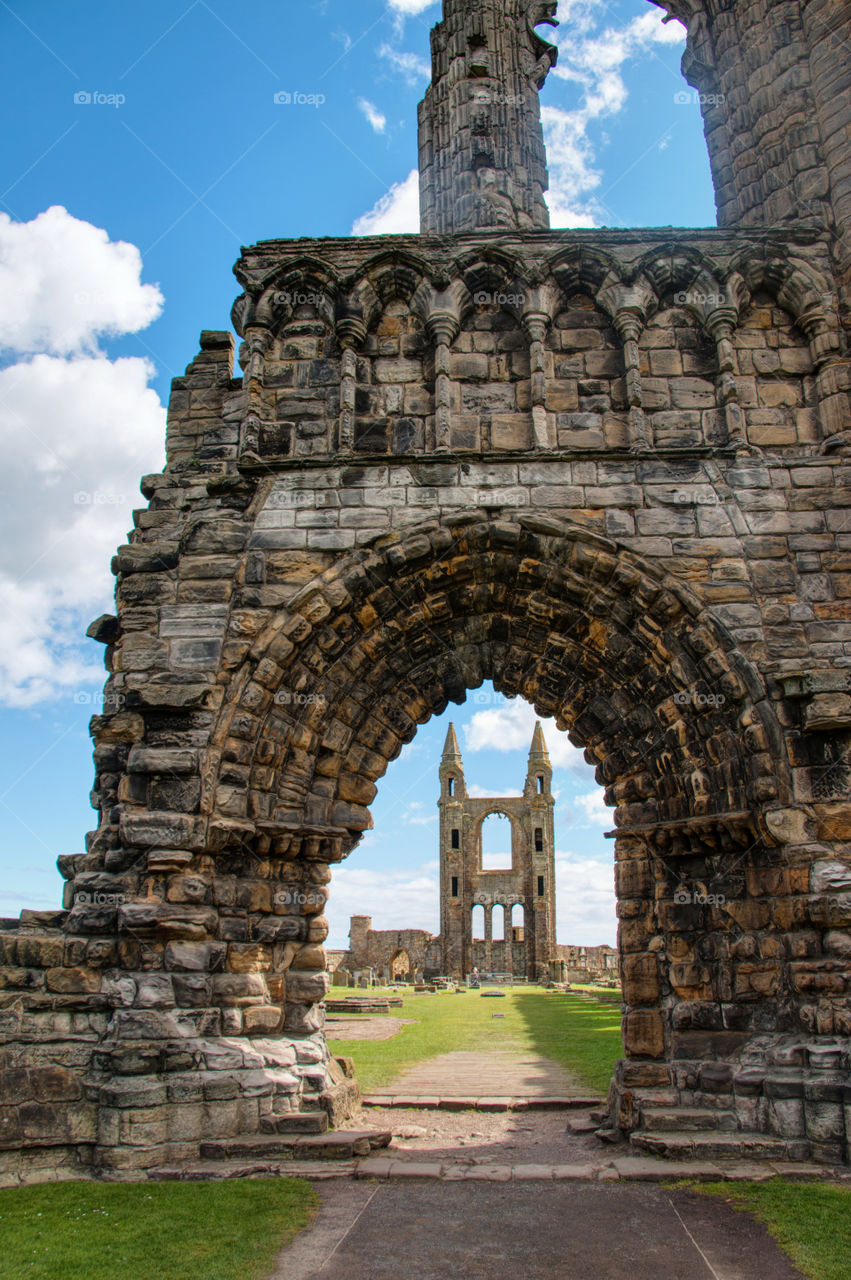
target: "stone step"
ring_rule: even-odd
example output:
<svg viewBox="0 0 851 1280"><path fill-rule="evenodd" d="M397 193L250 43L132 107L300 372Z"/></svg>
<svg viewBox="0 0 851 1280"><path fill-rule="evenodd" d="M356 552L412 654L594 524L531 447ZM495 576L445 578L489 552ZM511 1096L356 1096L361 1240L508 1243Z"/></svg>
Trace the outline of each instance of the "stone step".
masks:
<svg viewBox="0 0 851 1280"><path fill-rule="evenodd" d="M737 1130L737 1119L734 1112L695 1108L674 1108L670 1109L644 1106L641 1111L642 1121L650 1131L656 1132L733 1131Z"/></svg>
<svg viewBox="0 0 851 1280"><path fill-rule="evenodd" d="M329 1128L329 1121L328 1114L324 1111L306 1111L267 1115L260 1118L260 1124L261 1132L265 1134L308 1135L325 1134Z"/></svg>
<svg viewBox="0 0 851 1280"><path fill-rule="evenodd" d="M354 1178L357 1167L357 1160L310 1162L289 1159L242 1161L234 1159L189 1162L173 1166L161 1166L147 1171L147 1179L156 1182L218 1181L237 1179L272 1178L308 1178L313 1181L337 1178Z"/></svg>
<svg viewBox="0 0 851 1280"><path fill-rule="evenodd" d="M761 1133L739 1131L734 1133L669 1132L641 1130L630 1134L630 1145L633 1150L679 1160L715 1160L719 1159L758 1160L783 1160L793 1155L786 1140Z"/></svg>
<svg viewBox="0 0 851 1280"><path fill-rule="evenodd" d="M479 1096L447 1097L405 1094L369 1094L362 1097L361 1104L365 1107L452 1111L473 1110L488 1112L538 1110L586 1110L599 1104L600 1098L562 1096L514 1097Z"/></svg>
<svg viewBox="0 0 851 1280"><path fill-rule="evenodd" d="M202 1142L199 1153L202 1161L231 1160L320 1160L343 1161L369 1155L371 1151L387 1147L391 1140L392 1132L376 1130L358 1131L339 1130L329 1133L308 1136L269 1134Z"/></svg>

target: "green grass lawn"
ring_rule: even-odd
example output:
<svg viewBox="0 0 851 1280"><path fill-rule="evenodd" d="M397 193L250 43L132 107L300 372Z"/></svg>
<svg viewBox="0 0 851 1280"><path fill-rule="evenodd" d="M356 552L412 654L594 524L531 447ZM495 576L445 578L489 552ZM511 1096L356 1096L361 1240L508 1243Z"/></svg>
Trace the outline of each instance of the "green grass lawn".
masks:
<svg viewBox="0 0 851 1280"><path fill-rule="evenodd" d="M225 1280L267 1280L277 1254L295 1234L309 1224L319 1200L310 1183L297 1179L275 1180L237 1180L214 1183L107 1184L67 1183L0 1190L0 1275L6 1280Z"/></svg>
<svg viewBox="0 0 851 1280"><path fill-rule="evenodd" d="M329 1041L332 1052L353 1057L359 1084L366 1091L387 1085L400 1072L422 1060L456 1050L509 1049L535 1053L557 1061L574 1074L582 1087L602 1096L606 1094L615 1060L622 1055L619 1006L608 999L599 1001L569 994L545 993L542 988L524 987L508 991L504 999L483 998L480 992L404 995L402 1009L391 1009L391 1014L417 1020L387 1041ZM493 1013L504 1013L504 1018L494 1018Z"/></svg>
<svg viewBox="0 0 851 1280"><path fill-rule="evenodd" d="M851 1187L826 1184L802 1184L773 1180L766 1183L707 1183L694 1186L693 1190L723 1199L736 1209L748 1212L763 1223L808 1280L847 1280L851 1274Z"/></svg>

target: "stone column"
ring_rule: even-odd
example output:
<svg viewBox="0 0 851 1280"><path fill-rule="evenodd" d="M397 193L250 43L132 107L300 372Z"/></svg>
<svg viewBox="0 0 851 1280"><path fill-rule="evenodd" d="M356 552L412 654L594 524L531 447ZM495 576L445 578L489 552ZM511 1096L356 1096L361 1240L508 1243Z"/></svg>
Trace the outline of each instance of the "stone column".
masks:
<svg viewBox="0 0 851 1280"><path fill-rule="evenodd" d="M545 359L545 340L550 321L548 315L536 312L523 315L523 325L529 344L533 435L533 447L538 448L555 448L555 441L549 427L546 405L547 393L547 385Z"/></svg>
<svg viewBox="0 0 851 1280"><path fill-rule="evenodd" d="M243 385L247 395L247 411L241 423L240 438L240 454L258 456L260 448L260 434L264 418L263 389L266 355L272 343L272 335L265 326L253 325L245 329L245 345L247 349L244 353L244 374Z"/></svg>
<svg viewBox="0 0 851 1280"><path fill-rule="evenodd" d="M336 333L342 352L341 361L340 408L338 431L338 448L344 452L352 452L354 441L357 359L357 351L362 345L366 336L366 328L361 318L353 314L347 314L337 319Z"/></svg>
<svg viewBox="0 0 851 1280"><path fill-rule="evenodd" d="M652 446L644 413L638 341L643 325L643 316L633 308L624 308L617 311L613 317L613 323L623 342L624 360L627 400L629 406L630 448L637 452L648 452Z"/></svg>
<svg viewBox="0 0 851 1280"><path fill-rule="evenodd" d="M851 361L841 355L839 331L831 325L822 308L814 308L797 316L797 325L807 336L814 371L823 436L826 441L836 437L848 438L851 418Z"/></svg>
<svg viewBox="0 0 851 1280"><path fill-rule="evenodd" d="M451 405L450 346L460 329L460 322L451 312L439 311L428 316L426 323L428 333L435 346L435 447L438 452L448 451L451 444Z"/></svg>
<svg viewBox="0 0 851 1280"><path fill-rule="evenodd" d="M265 327L253 326L246 330L245 338L248 348L248 361L245 375L248 390L251 395L259 395L262 390L265 367L265 358L272 341L271 333Z"/></svg>
<svg viewBox="0 0 851 1280"><path fill-rule="evenodd" d="M738 371L732 337L736 321L735 313L730 309L716 312L706 319L706 327L716 346L718 367L717 390L718 403L724 410L727 433L727 443L737 448L745 448L747 444L736 376Z"/></svg>

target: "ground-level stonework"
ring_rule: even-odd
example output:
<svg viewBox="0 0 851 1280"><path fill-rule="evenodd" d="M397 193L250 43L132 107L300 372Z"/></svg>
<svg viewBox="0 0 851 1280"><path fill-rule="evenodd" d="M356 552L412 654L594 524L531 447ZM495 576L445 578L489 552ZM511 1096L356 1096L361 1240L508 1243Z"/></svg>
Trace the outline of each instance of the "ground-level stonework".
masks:
<svg viewBox="0 0 851 1280"><path fill-rule="evenodd" d="M348 950L326 951L329 972L334 983L366 981L373 977L387 982L400 981L410 982L420 977L427 980L442 973L442 939L424 930L373 929L371 916L351 916L350 945ZM542 979L558 982L607 982L615 987L619 982L618 952L616 948L605 945L589 946L556 943ZM479 973L486 973L492 966L485 966L483 955ZM525 972L521 971L516 975L525 981ZM504 976L507 972L503 967L497 971Z"/></svg>

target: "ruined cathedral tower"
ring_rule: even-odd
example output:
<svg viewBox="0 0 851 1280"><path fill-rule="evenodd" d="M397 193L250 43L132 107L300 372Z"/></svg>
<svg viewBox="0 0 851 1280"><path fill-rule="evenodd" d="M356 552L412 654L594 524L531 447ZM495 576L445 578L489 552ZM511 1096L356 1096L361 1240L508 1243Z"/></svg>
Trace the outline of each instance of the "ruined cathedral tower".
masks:
<svg viewBox="0 0 851 1280"><path fill-rule="evenodd" d="M533 734L522 797L470 797L467 793L462 760L453 724L449 726L440 766L440 889L442 965L444 974L461 979L477 968L483 973L511 974L534 981L547 977L549 960L556 958L555 887L552 770L540 721ZM487 820L495 815L508 820L506 866L487 868L483 856L483 830ZM474 921L478 915L481 932L477 937Z"/></svg>
<svg viewBox="0 0 851 1280"><path fill-rule="evenodd" d="M450 233L503 227L529 230L549 227L549 214L543 197L548 184L538 93L557 57L557 50L538 35L534 27L541 23L555 24L556 3L530 3L526 0L484 0L474 5L461 0L446 0L443 19L431 32L433 79L419 108L419 162L421 201L421 228L424 233Z"/></svg>
<svg viewBox="0 0 851 1280"><path fill-rule="evenodd" d="M549 229L538 95L556 55L537 28L552 21L555 4L510 0L446 0L432 40L433 82L420 111L422 234L265 241L244 249L236 265L240 377L229 331L203 331L199 352L171 388L165 471L144 477L132 534L115 556L116 612L92 624L108 670L102 714L94 718L96 819L84 853L61 857L64 908L0 922L0 1173L81 1168L123 1174L230 1152L263 1133L269 1150L350 1110L354 1088L325 1045L327 902L336 864L357 851L379 779L424 722L488 680L505 696L523 696L582 746L615 810L614 863L624 1001L622 1059L615 1069L611 1120L641 1150L694 1154L694 1125L712 1131L713 1155L841 1161L851 1155L851 1113L840 1089L851 1051L851 522L849 44L851 0L665 0L688 29L684 74L699 91L718 207L717 228ZM553 937L536 878L546 878L548 783L540 742L529 778L545 778L517 832L527 966ZM444 920L473 908L472 863L448 862ZM472 861L470 810L444 794L444 836L457 828Z"/></svg>

